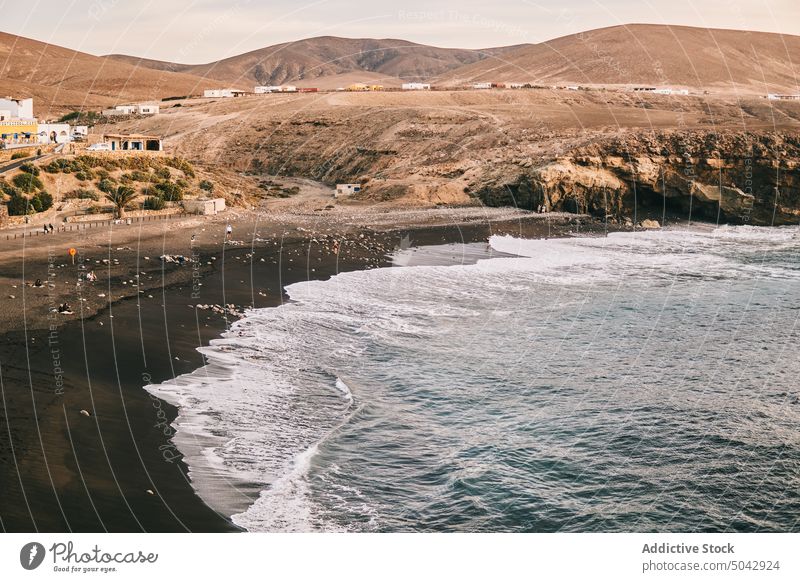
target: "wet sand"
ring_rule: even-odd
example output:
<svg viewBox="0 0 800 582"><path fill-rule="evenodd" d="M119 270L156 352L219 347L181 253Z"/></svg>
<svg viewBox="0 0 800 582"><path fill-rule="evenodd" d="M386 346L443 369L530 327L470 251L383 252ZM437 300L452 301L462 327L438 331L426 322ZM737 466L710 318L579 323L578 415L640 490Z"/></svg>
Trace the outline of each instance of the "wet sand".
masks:
<svg viewBox="0 0 800 582"><path fill-rule="evenodd" d="M223 332L236 318L196 306L233 304L237 309L274 306L284 300L283 287L307 279L323 279L344 271L390 265L385 255L400 246L483 241L491 234L506 233L529 237L560 236L589 231L604 232L602 224L576 226L574 219L483 221L388 228L324 228L265 222L263 217L242 216L234 222L234 243L223 247L224 224L230 217L153 226L145 232L133 227L71 240L66 236L29 244L24 253L9 249L0 259L0 331L0 377L2 384L0 431L0 526L4 531L77 532L199 532L238 531L228 518L213 511L193 491L186 467L171 440L175 408L149 395L141 386L166 380L203 366L202 356L195 350ZM48 247L60 248L79 243L84 265L97 273L99 281L75 286L81 267L62 260L48 260ZM157 257L164 252L198 258L198 262L181 266L163 263ZM36 277L47 280L48 271L57 271L55 290L26 287ZM51 303L68 301L76 313L65 316L48 313ZM333 239L340 241L338 256L333 251Z"/></svg>

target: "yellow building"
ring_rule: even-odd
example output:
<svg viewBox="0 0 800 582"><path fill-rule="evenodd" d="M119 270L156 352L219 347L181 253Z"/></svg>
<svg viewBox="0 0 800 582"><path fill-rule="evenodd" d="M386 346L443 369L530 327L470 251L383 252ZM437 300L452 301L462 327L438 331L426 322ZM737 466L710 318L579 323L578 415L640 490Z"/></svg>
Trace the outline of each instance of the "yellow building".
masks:
<svg viewBox="0 0 800 582"><path fill-rule="evenodd" d="M0 147L16 145L34 145L38 144L38 122L30 120L4 120L0 122Z"/></svg>
<svg viewBox="0 0 800 582"><path fill-rule="evenodd" d="M355 83L350 85L345 89L348 91L360 92L369 91L381 91L385 88L381 85L369 85L362 83Z"/></svg>

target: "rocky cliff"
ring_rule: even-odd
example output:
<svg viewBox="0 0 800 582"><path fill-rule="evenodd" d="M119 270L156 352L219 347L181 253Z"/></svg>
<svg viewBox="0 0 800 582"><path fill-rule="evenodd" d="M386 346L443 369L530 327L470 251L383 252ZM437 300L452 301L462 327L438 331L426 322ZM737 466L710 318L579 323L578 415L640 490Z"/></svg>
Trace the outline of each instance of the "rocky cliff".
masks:
<svg viewBox="0 0 800 582"><path fill-rule="evenodd" d="M541 205L553 210L584 212L617 220L669 215L740 224L795 224L800 222L800 139L796 135L739 132L724 134L708 132L674 132L659 133L629 133L580 147L540 166L521 167L517 174L486 172L477 186L477 195L488 205L512 205L534 209Z"/></svg>

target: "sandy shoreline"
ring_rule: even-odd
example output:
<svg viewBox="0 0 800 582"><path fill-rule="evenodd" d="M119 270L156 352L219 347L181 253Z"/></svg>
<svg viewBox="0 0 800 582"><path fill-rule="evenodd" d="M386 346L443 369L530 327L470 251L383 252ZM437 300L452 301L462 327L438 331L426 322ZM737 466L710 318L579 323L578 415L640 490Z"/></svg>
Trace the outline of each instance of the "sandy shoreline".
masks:
<svg viewBox="0 0 800 582"><path fill-rule="evenodd" d="M341 271L388 266L386 254L399 246L482 241L492 233L536 237L605 231L605 226L583 218L458 209L454 211L414 211L392 227L394 216L368 212L330 219L306 215L265 216L245 212L208 219L184 219L139 227L135 225L74 236L67 233L19 241L0 253L0 292L5 308L0 316L0 372L3 412L0 416L0 491L0 526L5 531L235 531L228 517L214 512L194 493L180 454L171 440L176 409L142 390L143 384L158 383L198 368L204 362L196 348L219 336L233 319L197 305L234 305L237 309L274 306L283 301L283 287L302 280L327 278ZM98 281L76 287L80 267L71 265L62 250L75 244L87 267L98 275ZM197 258L196 267L162 263L162 253ZM68 301L76 313L66 316L50 314L51 304ZM26 287L37 278L44 280L54 272L55 289ZM222 248L224 226L229 220L234 226L234 243ZM334 239L340 242L338 257L332 251Z"/></svg>

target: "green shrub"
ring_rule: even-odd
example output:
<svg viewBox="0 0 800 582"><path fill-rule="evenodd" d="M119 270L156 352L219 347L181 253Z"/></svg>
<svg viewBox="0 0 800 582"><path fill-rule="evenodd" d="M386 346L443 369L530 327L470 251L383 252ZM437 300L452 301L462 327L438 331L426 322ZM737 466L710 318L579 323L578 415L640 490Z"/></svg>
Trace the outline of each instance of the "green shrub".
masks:
<svg viewBox="0 0 800 582"><path fill-rule="evenodd" d="M97 188L101 191L105 193L109 194L115 191L117 186L114 180L108 177L100 179L97 183Z"/></svg>
<svg viewBox="0 0 800 582"><path fill-rule="evenodd" d="M94 179L94 175L91 170L87 169L88 170L82 170L75 173L75 177L80 181L89 181Z"/></svg>
<svg viewBox="0 0 800 582"><path fill-rule="evenodd" d="M165 202L163 198L156 196L148 196L144 201L143 207L147 210L163 210L165 207Z"/></svg>
<svg viewBox="0 0 800 582"><path fill-rule="evenodd" d="M163 179L164 180L168 180L171 178L171 174L169 168L167 167L162 167L155 170L155 175L159 178Z"/></svg>
<svg viewBox="0 0 800 582"><path fill-rule="evenodd" d="M13 160L21 159L29 156L27 155L29 154L22 152L17 152L12 154L10 159Z"/></svg>
<svg viewBox="0 0 800 582"><path fill-rule="evenodd" d="M87 199L98 201L100 196L94 191L89 189L80 188L67 193L64 196L65 199L80 199L84 200Z"/></svg>
<svg viewBox="0 0 800 582"><path fill-rule="evenodd" d="M165 181L156 184L154 188L165 201L179 201L183 199L183 189L176 183Z"/></svg>
<svg viewBox="0 0 800 582"><path fill-rule="evenodd" d="M181 158L172 157L174 158L166 158L163 162L167 165L178 170L182 171L184 175L190 178L195 178L195 173L193 167L189 162Z"/></svg>
<svg viewBox="0 0 800 582"><path fill-rule="evenodd" d="M40 179L33 175L26 173L15 175L12 180L13 184L23 192L30 193L43 188L43 185Z"/></svg>
<svg viewBox="0 0 800 582"><path fill-rule="evenodd" d="M34 195L32 202L38 213L39 212L43 212L49 210L53 205L53 197L47 192L43 190Z"/></svg>
<svg viewBox="0 0 800 582"><path fill-rule="evenodd" d="M19 190L14 190L10 195L10 199L7 205L9 215L14 216L22 216L35 213L35 211L30 202Z"/></svg>
<svg viewBox="0 0 800 582"><path fill-rule="evenodd" d="M134 170L130 173L130 177L132 181L146 183L152 180L150 173L139 170Z"/></svg>
<svg viewBox="0 0 800 582"><path fill-rule="evenodd" d="M73 121L79 118L81 114L77 111L73 111L73 112L67 114L63 116L59 119L59 123L64 123L68 122Z"/></svg>
<svg viewBox="0 0 800 582"><path fill-rule="evenodd" d="M20 166L20 171L30 174L34 176L40 176L40 171L38 167L31 163L25 163Z"/></svg>
<svg viewBox="0 0 800 582"><path fill-rule="evenodd" d="M201 180L199 184L199 188L210 193L214 192L214 185L211 181L207 180Z"/></svg>

